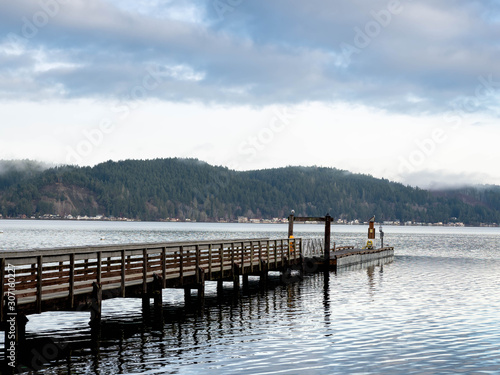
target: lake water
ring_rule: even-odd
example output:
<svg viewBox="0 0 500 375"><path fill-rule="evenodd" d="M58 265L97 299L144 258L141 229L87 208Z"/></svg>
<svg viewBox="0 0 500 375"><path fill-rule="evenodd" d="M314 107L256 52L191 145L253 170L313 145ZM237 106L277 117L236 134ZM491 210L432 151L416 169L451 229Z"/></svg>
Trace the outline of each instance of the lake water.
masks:
<svg viewBox="0 0 500 375"><path fill-rule="evenodd" d="M28 316L28 341L54 337L71 343L72 350L62 358L55 359L36 373L43 374L399 374L500 374L500 228L389 227L385 230L385 243L395 247L395 261L387 265L333 273L326 281L323 274L307 275L302 281L284 284L276 273L268 290L259 290L254 279L250 294L233 295L228 284L224 301L217 300L215 283L207 283L205 308L200 312L185 311L182 291L169 289L163 291L164 321L144 319L141 313L141 300L112 299L103 302L103 335L97 345L89 345L88 313L46 313ZM288 231L285 225L119 222L8 221L0 222L0 249L7 250L74 245L258 237L285 238ZM332 226L333 241L340 245L361 245L366 237L366 226ZM296 225L295 237L322 237L322 225Z"/></svg>

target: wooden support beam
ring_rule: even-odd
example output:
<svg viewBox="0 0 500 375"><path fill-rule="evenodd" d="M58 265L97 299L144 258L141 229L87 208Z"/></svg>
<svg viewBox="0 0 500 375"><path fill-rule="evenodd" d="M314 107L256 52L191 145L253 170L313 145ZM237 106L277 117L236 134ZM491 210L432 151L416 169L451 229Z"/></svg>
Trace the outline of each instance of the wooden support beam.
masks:
<svg viewBox="0 0 500 375"><path fill-rule="evenodd" d="M90 310L91 314L90 321L90 326L92 327L99 326L101 321L102 311L102 285L96 282L93 282L92 286L93 288L91 296L91 303Z"/></svg>
<svg viewBox="0 0 500 375"><path fill-rule="evenodd" d="M243 274L242 278L243 280L243 293L248 294L249 292L249 275L247 274Z"/></svg>
<svg viewBox="0 0 500 375"><path fill-rule="evenodd" d="M185 307L186 307L190 306L191 302L191 291L190 287L185 287L184 290L184 297Z"/></svg>
<svg viewBox="0 0 500 375"><path fill-rule="evenodd" d="M303 222L322 222L326 221L325 217L294 217L294 221Z"/></svg>
<svg viewBox="0 0 500 375"><path fill-rule="evenodd" d="M197 269L197 278L198 282L197 289L197 297L199 305L202 306L204 305L205 287L205 272L203 268L199 267Z"/></svg>
<svg viewBox="0 0 500 375"><path fill-rule="evenodd" d="M259 287L261 288L265 288L267 284L268 278L268 263L264 261L261 261L261 269L259 281Z"/></svg>
<svg viewBox="0 0 500 375"><path fill-rule="evenodd" d="M240 269L239 265L235 262L233 262L233 285L234 291L238 291L240 286L239 276L240 274Z"/></svg>
<svg viewBox="0 0 500 375"><path fill-rule="evenodd" d="M223 292L223 281L222 279L218 279L217 282L217 296L220 297L222 296Z"/></svg>
<svg viewBox="0 0 500 375"><path fill-rule="evenodd" d="M163 282L162 277L159 276L155 273L153 276L152 293L154 301L154 305L155 309L158 309L162 307L162 290Z"/></svg>

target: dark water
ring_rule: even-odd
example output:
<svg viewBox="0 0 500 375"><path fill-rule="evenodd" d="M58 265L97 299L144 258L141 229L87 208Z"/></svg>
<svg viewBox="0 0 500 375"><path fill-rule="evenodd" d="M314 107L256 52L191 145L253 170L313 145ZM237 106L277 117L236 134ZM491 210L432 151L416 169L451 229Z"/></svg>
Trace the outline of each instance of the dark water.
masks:
<svg viewBox="0 0 500 375"><path fill-rule="evenodd" d="M396 247L395 261L387 265L333 273L326 280L322 274L311 275L298 282L283 282L277 273L271 279L271 288L259 291L255 278L250 293L234 295L229 283L223 301L216 298L215 283L207 283L205 308L198 312L185 311L182 291L168 289L163 292L163 322L152 312L146 318L141 315L141 300L116 299L103 302L103 328L98 345L89 345L88 313L46 313L30 317L27 329L30 341L53 337L71 343L72 350L35 373L47 374L403 374L500 374L500 230L496 228L441 228L385 227L386 242ZM75 225L51 223L45 230L59 233L53 242L60 245L59 235L68 230L76 241L90 243L125 237L126 241L197 239L201 236L235 237L270 237L286 235L286 226L260 225L167 225L140 223L105 223L105 228L93 223L84 229ZM334 240L339 244L361 244L366 234L366 227L334 226ZM305 226L297 233L309 237L321 235L322 226ZM34 242L36 237L28 227L38 225L32 222L23 230L28 239L20 239L18 243ZM0 237L2 248L18 246ZM50 244L50 236L45 239L38 246ZM8 235L9 228L4 225L2 237ZM46 354L55 346L45 346Z"/></svg>

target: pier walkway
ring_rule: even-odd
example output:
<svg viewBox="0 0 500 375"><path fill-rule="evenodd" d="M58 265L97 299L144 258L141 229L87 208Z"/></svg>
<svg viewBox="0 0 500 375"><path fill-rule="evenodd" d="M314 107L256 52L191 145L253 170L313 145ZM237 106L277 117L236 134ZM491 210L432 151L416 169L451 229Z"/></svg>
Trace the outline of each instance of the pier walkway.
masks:
<svg viewBox="0 0 500 375"><path fill-rule="evenodd" d="M102 300L120 297L142 298L143 311L148 311L152 298L154 308L162 309L162 290L166 288L183 288L186 305L190 303L192 289L197 290L198 305L203 305L205 281L217 281L217 292L222 296L223 282L231 281L235 291L239 290L241 277L244 289L248 287L248 276L257 275L262 286L266 284L268 271L289 272L294 269L300 272L312 273L322 270L327 271L349 265L384 259L391 262L394 252L392 247L372 250L355 249L351 246L331 249L327 252L313 240L306 240L291 237L286 239L241 239L212 241L155 243L74 247L5 252L0 252L0 289L4 298L0 308L1 327L5 334L4 350L6 363L22 354L27 315L51 311L90 311L90 327L99 330L101 320Z"/></svg>
<svg viewBox="0 0 500 375"><path fill-rule="evenodd" d="M0 252L0 287L6 298L6 302L16 299L17 312L27 315L47 311L88 309L96 314L92 319L100 319L100 302L104 299L119 297L142 297L146 299L153 298L164 288L200 289L205 281L211 280L224 281L235 281L237 286L240 275L263 274L273 270L280 271L292 266L301 264L301 239L272 240L266 239L243 240L136 244L60 248L10 252ZM1 304L0 314L3 322L9 308L8 303Z"/></svg>

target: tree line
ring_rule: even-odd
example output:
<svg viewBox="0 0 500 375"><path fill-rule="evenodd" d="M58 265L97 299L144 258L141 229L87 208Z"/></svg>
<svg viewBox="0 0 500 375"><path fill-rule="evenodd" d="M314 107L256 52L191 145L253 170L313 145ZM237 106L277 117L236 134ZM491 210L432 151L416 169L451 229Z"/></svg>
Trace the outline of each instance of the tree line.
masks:
<svg viewBox="0 0 500 375"><path fill-rule="evenodd" d="M62 166L48 168L34 162L24 161L26 167L12 166L13 161L0 163L0 212L4 217L37 216L47 214L122 217L144 220L155 220L174 218L201 221L235 220L240 216L251 218L287 217L292 209L300 216L322 216L329 212L335 219L354 220L365 220L375 214L378 220L426 222L461 222L471 225L500 222L500 186L471 187L437 192L408 186L386 180L333 168L315 167L290 167L240 172L223 167L210 165L195 159L168 158L170 159L110 161L92 167Z"/></svg>

